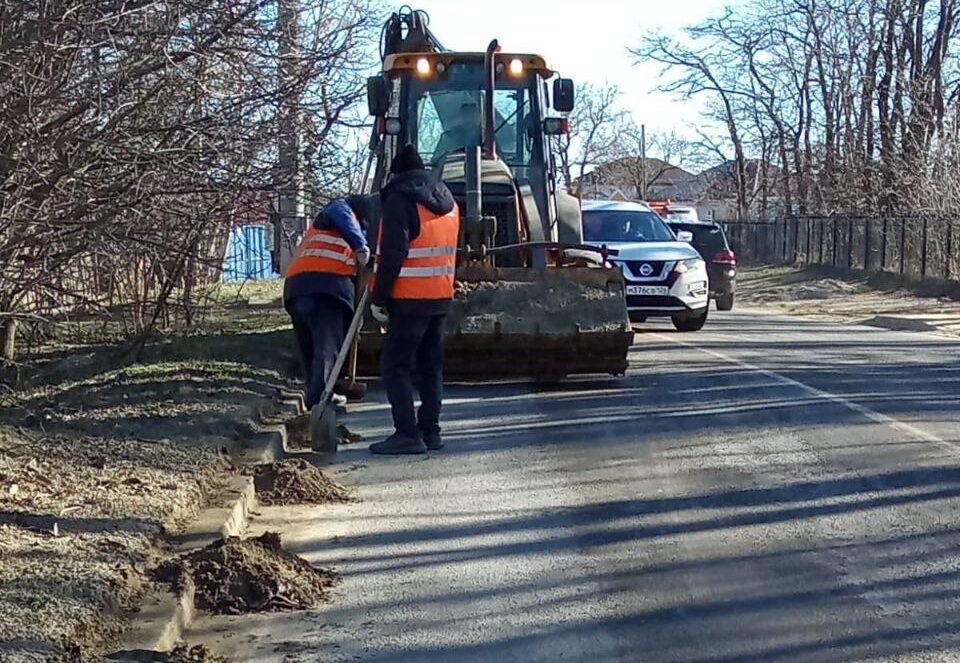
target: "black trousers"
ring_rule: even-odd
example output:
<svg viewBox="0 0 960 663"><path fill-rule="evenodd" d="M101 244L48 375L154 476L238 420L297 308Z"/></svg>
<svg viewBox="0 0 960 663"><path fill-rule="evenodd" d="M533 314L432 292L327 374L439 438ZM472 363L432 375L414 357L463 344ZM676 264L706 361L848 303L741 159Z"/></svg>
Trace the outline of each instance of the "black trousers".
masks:
<svg viewBox="0 0 960 663"><path fill-rule="evenodd" d="M290 301L288 306L305 370L305 404L310 409L320 401L326 381L334 368L337 356L344 341L346 328L349 323L350 311L343 303L334 297L326 295L311 295L297 297Z"/></svg>
<svg viewBox="0 0 960 663"><path fill-rule="evenodd" d="M399 314L390 314L387 337L381 356L381 374L391 407L394 424L397 433L409 437L437 436L441 433L439 423L443 391L444 326L446 315L423 316ZM418 413L414 406L414 379L418 384L421 403Z"/></svg>

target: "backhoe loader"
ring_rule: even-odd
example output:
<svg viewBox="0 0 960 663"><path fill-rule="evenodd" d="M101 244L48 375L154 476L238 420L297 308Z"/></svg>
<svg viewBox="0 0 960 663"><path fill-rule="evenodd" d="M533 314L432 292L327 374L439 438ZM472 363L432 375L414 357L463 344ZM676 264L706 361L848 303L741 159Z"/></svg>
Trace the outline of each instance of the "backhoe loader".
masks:
<svg viewBox="0 0 960 663"><path fill-rule="evenodd" d="M624 374L633 336L626 311L621 270L608 262L604 250L583 245L579 201L558 183L554 138L567 130L567 114L574 108L574 82L557 76L540 55L503 53L495 39L483 52L446 51L430 30L425 12L407 10L393 14L384 27L382 43L382 72L367 81L368 107L375 120L366 190L376 192L388 181L391 158L403 145L413 144L435 177L442 178L455 196L461 211L456 296L446 329L446 375L457 378L529 377L550 380L583 373ZM362 373L376 373L376 359L384 339L383 330L369 320L361 335L359 359ZM369 237L378 237L374 226Z"/></svg>

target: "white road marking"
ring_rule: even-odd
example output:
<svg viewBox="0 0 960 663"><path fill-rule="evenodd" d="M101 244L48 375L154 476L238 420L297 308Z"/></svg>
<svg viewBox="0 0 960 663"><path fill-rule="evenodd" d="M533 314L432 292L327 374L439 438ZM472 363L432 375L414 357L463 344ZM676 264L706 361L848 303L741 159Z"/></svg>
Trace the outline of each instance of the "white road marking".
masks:
<svg viewBox="0 0 960 663"><path fill-rule="evenodd" d="M822 390L776 372L724 354L701 347L694 343L677 339L667 335L651 332L649 335L660 339L691 348L720 360L760 374L786 385L795 387L811 395L843 406L878 424L886 425L919 441L934 444L954 452L960 452L960 445L950 442L910 424L871 409L837 394Z"/></svg>

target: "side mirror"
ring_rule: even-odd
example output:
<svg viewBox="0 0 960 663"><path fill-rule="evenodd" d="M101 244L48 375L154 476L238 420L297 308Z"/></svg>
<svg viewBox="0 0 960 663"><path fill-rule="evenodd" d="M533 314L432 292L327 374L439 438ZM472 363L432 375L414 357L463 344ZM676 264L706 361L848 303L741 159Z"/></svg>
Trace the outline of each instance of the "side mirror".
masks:
<svg viewBox="0 0 960 663"><path fill-rule="evenodd" d="M554 81L553 86L553 104L555 111L563 113L568 113L573 111L575 104L575 90L573 81L571 79L559 78Z"/></svg>
<svg viewBox="0 0 960 663"><path fill-rule="evenodd" d="M367 94L368 110L370 115L378 117L382 117L386 115L389 109L389 102L390 90L386 79L381 75L372 76L367 79Z"/></svg>
<svg viewBox="0 0 960 663"><path fill-rule="evenodd" d="M689 231L677 231L676 234L678 241L690 243L693 241L694 237L693 233Z"/></svg>
<svg viewBox="0 0 960 663"><path fill-rule="evenodd" d="M543 123L544 133L549 136L554 136L563 135L569 133L569 122L567 118L544 118Z"/></svg>

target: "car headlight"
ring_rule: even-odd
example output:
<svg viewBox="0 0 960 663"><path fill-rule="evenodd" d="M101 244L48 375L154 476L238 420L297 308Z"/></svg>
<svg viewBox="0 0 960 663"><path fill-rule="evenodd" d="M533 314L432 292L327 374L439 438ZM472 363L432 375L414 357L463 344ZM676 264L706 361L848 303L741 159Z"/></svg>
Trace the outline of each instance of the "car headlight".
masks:
<svg viewBox="0 0 960 663"><path fill-rule="evenodd" d="M700 258L691 258L677 262L673 269L674 273L683 274L689 271L696 269L702 265L704 261Z"/></svg>

